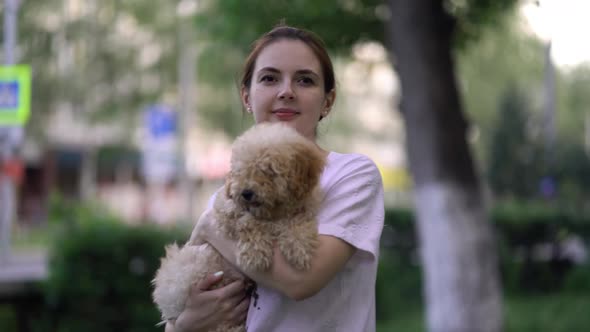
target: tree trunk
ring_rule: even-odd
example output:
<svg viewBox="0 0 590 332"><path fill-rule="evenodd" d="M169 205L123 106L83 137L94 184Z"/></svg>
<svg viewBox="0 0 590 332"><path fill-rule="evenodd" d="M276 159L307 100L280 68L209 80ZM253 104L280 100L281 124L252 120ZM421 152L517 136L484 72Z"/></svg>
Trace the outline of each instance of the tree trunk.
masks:
<svg viewBox="0 0 590 332"><path fill-rule="evenodd" d="M97 187L96 189L97 161L97 148L93 147L88 147L82 150L82 159L80 167L80 173L79 186L78 191L82 200L87 202L96 199Z"/></svg>
<svg viewBox="0 0 590 332"><path fill-rule="evenodd" d="M405 121L410 169L415 183L414 194L425 283L424 287L428 330L432 332L496 332L502 330L502 311L496 248L479 181L466 139L468 124L462 113L454 72L451 39L454 21L443 8L443 0L388 0L392 14L389 27L395 66L400 76L402 91L401 109Z"/></svg>

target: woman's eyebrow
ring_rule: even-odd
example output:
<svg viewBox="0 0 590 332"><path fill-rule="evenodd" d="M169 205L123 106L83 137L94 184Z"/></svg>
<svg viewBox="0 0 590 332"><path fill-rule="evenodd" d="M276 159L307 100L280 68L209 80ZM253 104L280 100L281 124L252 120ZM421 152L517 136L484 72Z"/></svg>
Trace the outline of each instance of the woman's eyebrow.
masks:
<svg viewBox="0 0 590 332"><path fill-rule="evenodd" d="M260 72L267 72L280 73L280 70L274 67L264 67L257 71ZM309 74L317 76L319 76L316 72L310 69L301 69L296 71L297 74Z"/></svg>
<svg viewBox="0 0 590 332"><path fill-rule="evenodd" d="M267 71L275 73L279 73L281 72L277 69L273 67L263 67L265 68L261 68L258 72L262 72Z"/></svg>
<svg viewBox="0 0 590 332"><path fill-rule="evenodd" d="M303 69L301 70L297 70L296 73L300 75L309 75L320 76L317 73L312 70L308 69Z"/></svg>

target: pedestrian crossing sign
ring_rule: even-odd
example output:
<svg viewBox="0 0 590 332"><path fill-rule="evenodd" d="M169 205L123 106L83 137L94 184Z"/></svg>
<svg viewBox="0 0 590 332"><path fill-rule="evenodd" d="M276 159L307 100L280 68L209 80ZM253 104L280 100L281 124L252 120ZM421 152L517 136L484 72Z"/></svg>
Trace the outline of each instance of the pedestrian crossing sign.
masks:
<svg viewBox="0 0 590 332"><path fill-rule="evenodd" d="M30 66L26 65L17 65L13 66L0 66L0 125L6 125L15 126L24 125L28 120L30 113L31 87L31 75Z"/></svg>

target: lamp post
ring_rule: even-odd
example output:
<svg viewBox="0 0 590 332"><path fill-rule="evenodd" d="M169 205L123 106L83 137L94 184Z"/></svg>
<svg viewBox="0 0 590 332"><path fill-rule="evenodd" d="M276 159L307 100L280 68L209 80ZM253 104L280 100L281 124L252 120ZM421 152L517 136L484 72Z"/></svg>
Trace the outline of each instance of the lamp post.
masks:
<svg viewBox="0 0 590 332"><path fill-rule="evenodd" d="M540 186L541 194L547 198L553 196L555 192L555 181L550 174L554 157L554 149L557 131L556 126L556 80L555 67L552 56L552 44L553 24L548 6L548 1L536 0L530 3L529 22L533 30L539 37L543 43L544 68L543 81L543 106L542 129L544 136L544 155L543 161L546 168L544 177L541 181Z"/></svg>
<svg viewBox="0 0 590 332"><path fill-rule="evenodd" d="M16 208L15 191L15 185L10 177L6 174L2 174L5 163L9 161L13 156L14 142L10 142L14 131L18 132L17 128L3 128L4 135L0 139L0 261L6 261L10 256L11 236L11 226L15 213ZM15 65L15 50L17 42L17 17L19 4L19 0L5 0L4 17L4 65Z"/></svg>
<svg viewBox="0 0 590 332"><path fill-rule="evenodd" d="M177 26L179 52L178 71L178 77L179 93L178 97L179 115L180 124L179 128L181 164L179 168L180 189L181 189L186 208L185 213L186 222L191 224L194 212L194 206L195 188L188 171L187 154L187 142L189 135L189 131L194 124L195 117L192 115L195 105L195 81L197 54L197 50L196 46L192 41L196 32L192 29L191 19L196 13L198 9L198 0L180 0L177 6L178 25Z"/></svg>

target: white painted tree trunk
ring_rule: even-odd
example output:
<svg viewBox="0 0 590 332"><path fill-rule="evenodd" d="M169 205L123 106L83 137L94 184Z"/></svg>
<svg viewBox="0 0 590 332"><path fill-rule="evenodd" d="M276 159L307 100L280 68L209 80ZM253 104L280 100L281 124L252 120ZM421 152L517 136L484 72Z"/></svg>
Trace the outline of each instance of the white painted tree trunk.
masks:
<svg viewBox="0 0 590 332"><path fill-rule="evenodd" d="M455 77L452 47L454 20L444 8L444 0L388 0L392 16L389 24L394 62L400 77L402 92L401 111L405 121L409 162L415 186L415 205L423 265L424 287L428 331L433 332L500 332L503 325L501 291L499 281L496 248L481 189L480 180L474 165L466 138L469 125L463 113Z"/></svg>
<svg viewBox="0 0 590 332"><path fill-rule="evenodd" d="M428 330L432 332L496 332L502 329L501 297L499 296L496 260L489 257L495 255L495 246L483 204L478 204L479 193L470 192L463 187L449 182L445 183L441 182L420 186L415 191L418 224L425 281L424 293L428 309L427 314Z"/></svg>

